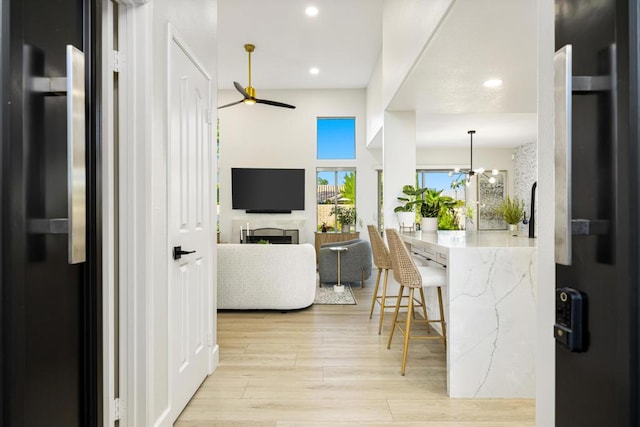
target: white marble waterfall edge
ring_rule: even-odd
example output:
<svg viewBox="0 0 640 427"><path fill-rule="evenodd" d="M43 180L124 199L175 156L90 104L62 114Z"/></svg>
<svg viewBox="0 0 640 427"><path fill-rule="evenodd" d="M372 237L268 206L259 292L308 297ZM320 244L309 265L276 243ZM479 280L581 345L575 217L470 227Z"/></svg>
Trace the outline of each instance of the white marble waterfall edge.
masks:
<svg viewBox="0 0 640 427"><path fill-rule="evenodd" d="M448 356L448 390L451 397L481 398L486 397L513 397L531 398L535 397L535 347L536 255L535 248L502 247L484 248L449 248L448 273L448 305L446 309L449 340Z"/></svg>

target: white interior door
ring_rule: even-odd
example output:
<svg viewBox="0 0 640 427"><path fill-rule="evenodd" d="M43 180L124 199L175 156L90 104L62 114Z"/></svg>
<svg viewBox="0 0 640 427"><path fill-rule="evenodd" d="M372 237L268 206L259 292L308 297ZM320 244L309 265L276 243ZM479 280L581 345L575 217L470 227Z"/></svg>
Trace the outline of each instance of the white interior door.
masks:
<svg viewBox="0 0 640 427"><path fill-rule="evenodd" d="M210 152L211 137L209 116L211 105L211 79L181 40L173 34L170 38L169 57L169 123L168 164L169 256L173 256L176 246L183 251L191 252L171 261L169 269L169 352L171 421L177 417L207 375L208 370L209 334L208 327L212 310L210 306L212 247L214 243L211 225L212 212L211 185L209 181L211 163Z"/></svg>

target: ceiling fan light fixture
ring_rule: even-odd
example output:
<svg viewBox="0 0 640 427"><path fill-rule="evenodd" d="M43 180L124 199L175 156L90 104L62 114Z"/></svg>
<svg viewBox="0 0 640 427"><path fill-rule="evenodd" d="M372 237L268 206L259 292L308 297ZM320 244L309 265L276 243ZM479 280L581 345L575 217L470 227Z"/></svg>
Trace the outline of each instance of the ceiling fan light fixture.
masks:
<svg viewBox="0 0 640 427"><path fill-rule="evenodd" d="M224 105L218 106L219 109L225 108L240 104L252 105L258 103L277 107L281 107L291 109L295 109L296 107L292 105L276 101L256 98L256 92L251 83L251 55L255 49L255 45L251 44L245 44L244 47L248 55L248 84L246 88L236 81L233 82L235 88L243 97L243 99Z"/></svg>

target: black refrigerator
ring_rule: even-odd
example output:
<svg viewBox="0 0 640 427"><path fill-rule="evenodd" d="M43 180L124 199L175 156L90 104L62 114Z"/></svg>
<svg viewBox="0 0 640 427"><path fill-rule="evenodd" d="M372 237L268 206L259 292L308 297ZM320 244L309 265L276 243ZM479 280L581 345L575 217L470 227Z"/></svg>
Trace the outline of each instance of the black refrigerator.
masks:
<svg viewBox="0 0 640 427"><path fill-rule="evenodd" d="M555 195L556 321L553 332L556 342L555 426L567 427L639 426L638 297L638 48L638 2L614 0L556 0L555 5Z"/></svg>

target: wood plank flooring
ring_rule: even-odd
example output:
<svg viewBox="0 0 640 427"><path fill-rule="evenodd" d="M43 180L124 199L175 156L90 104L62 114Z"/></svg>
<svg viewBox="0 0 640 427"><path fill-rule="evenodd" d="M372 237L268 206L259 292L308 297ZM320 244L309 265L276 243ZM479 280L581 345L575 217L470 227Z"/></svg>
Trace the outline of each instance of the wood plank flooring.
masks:
<svg viewBox="0 0 640 427"><path fill-rule="evenodd" d="M386 313L382 335L377 334L379 306L375 309L373 319L368 320L376 272L363 289L353 288L358 305L315 305L305 309L283 313L276 311L223 311L218 313L218 340L220 348L220 363L216 371L201 386L174 425L182 427L211 426L267 426L288 427L311 426L357 426L528 427L534 426L535 400L513 399L449 399L446 394L446 367L445 352L441 340L411 341L405 377L401 376L402 335L396 333L390 350L386 348L392 313Z"/></svg>

